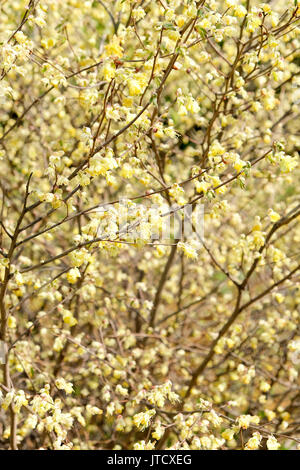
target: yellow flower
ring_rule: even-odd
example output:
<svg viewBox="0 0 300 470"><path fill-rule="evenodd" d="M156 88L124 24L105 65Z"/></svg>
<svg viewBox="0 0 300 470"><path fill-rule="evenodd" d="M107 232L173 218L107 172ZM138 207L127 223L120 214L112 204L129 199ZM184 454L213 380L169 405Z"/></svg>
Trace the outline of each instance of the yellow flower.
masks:
<svg viewBox="0 0 300 470"><path fill-rule="evenodd" d="M268 215L271 221L272 222L276 222L281 218L279 214L272 209L270 208L268 211Z"/></svg>
<svg viewBox="0 0 300 470"><path fill-rule="evenodd" d="M297 167L299 163L296 157L294 157L294 158L289 155L283 155L285 156L281 156L280 164L280 168L283 173L288 173L292 171Z"/></svg>
<svg viewBox="0 0 300 470"><path fill-rule="evenodd" d="M26 406L28 405L28 401L23 390L19 390L15 396L14 397L12 407L14 412L18 414L20 411L22 406Z"/></svg>
<svg viewBox="0 0 300 470"><path fill-rule="evenodd" d="M102 70L101 70L103 78L107 81L109 81L115 77L116 73L116 69L115 65L111 62L106 62L102 68Z"/></svg>
<svg viewBox="0 0 300 470"><path fill-rule="evenodd" d="M265 3L264 2L261 6L261 7L265 13L269 13L271 12L271 8L270 5L269 5Z"/></svg>
<svg viewBox="0 0 300 470"><path fill-rule="evenodd" d="M61 378L57 378L55 381L55 385L56 385L58 389L63 390L68 394L72 394L74 390L73 389L73 384L70 382L66 382L65 379Z"/></svg>
<svg viewBox="0 0 300 470"><path fill-rule="evenodd" d="M11 391L7 393L1 405L4 410L7 410L10 405L11 404L14 397L15 392L13 391Z"/></svg>
<svg viewBox="0 0 300 470"><path fill-rule="evenodd" d="M79 268L72 268L67 274L67 280L72 284L74 284L77 280L77 279L81 277L80 272L78 269Z"/></svg>
<svg viewBox="0 0 300 470"><path fill-rule="evenodd" d="M246 415L242 415L237 418L237 421L239 428L246 429L252 424L258 424L260 420L258 416Z"/></svg>
<svg viewBox="0 0 300 470"><path fill-rule="evenodd" d="M18 31L14 36L16 40L19 44L25 44L27 40L27 38L23 32L22 31Z"/></svg>
<svg viewBox="0 0 300 470"><path fill-rule="evenodd" d="M186 19L184 15L177 15L175 21L178 27L181 28L182 28L185 23Z"/></svg>
<svg viewBox="0 0 300 470"><path fill-rule="evenodd" d="M276 293L274 297L275 297L275 298L278 303L282 303L284 300L284 296L282 294L278 293Z"/></svg>
<svg viewBox="0 0 300 470"><path fill-rule="evenodd" d="M53 38L51 37L49 38L44 38L41 40L41 44L43 48L47 50L54 46L55 42Z"/></svg>
<svg viewBox="0 0 300 470"><path fill-rule="evenodd" d="M198 255L198 254L195 248L188 244L183 242L179 242L178 245L177 244L179 250L183 251L183 252L187 258L196 259L197 259Z"/></svg>
<svg viewBox="0 0 300 470"><path fill-rule="evenodd" d="M266 409L265 411L264 409L264 412L268 420L268 421L272 421L276 416L276 413L274 411Z"/></svg>
<svg viewBox="0 0 300 470"><path fill-rule="evenodd" d="M255 217L255 222L252 228L252 231L261 231L262 229L262 225L260 221L260 217L258 216Z"/></svg>
<svg viewBox="0 0 300 470"><path fill-rule="evenodd" d="M232 440L234 436L235 432L233 429L226 429L226 430L221 433L223 434L221 434L224 439L228 440Z"/></svg>
<svg viewBox="0 0 300 470"><path fill-rule="evenodd" d="M155 427L155 431L153 432L152 433L152 437L157 440L160 440L163 435L164 435L165 429L161 426L161 422L159 421L158 421Z"/></svg>
<svg viewBox="0 0 300 470"><path fill-rule="evenodd" d="M143 89L138 80L132 78L130 79L129 79L127 83L130 96L134 96L139 95L142 93Z"/></svg>
<svg viewBox="0 0 300 470"><path fill-rule="evenodd" d="M77 321L70 311L66 311L63 315L63 319L64 323L68 324L71 327L77 324Z"/></svg>
<svg viewBox="0 0 300 470"><path fill-rule="evenodd" d="M271 387L269 383L265 381L262 381L260 384L260 390L263 392L267 392L269 391Z"/></svg>
<svg viewBox="0 0 300 470"><path fill-rule="evenodd" d="M138 8L134 8L132 11L132 15L135 20L138 21L145 17L146 13L144 9L145 8L139 7Z"/></svg>
<svg viewBox="0 0 300 470"><path fill-rule="evenodd" d="M237 158L234 163L234 165L233 165L235 169L238 173L243 169L245 165L243 161L241 159Z"/></svg>
<svg viewBox="0 0 300 470"><path fill-rule="evenodd" d="M234 12L235 16L240 17L238 18L243 18L247 13L247 9L243 6L241 5L239 5L234 8Z"/></svg>
<svg viewBox="0 0 300 470"><path fill-rule="evenodd" d="M277 440L277 439L272 435L268 437L266 445L267 445L268 450L278 450L280 448L280 444Z"/></svg>
<svg viewBox="0 0 300 470"><path fill-rule="evenodd" d="M134 425L142 431L149 427L151 419L156 413L156 411L154 410L147 410L149 411L139 413L135 415L134 414L133 421Z"/></svg>
<svg viewBox="0 0 300 470"><path fill-rule="evenodd" d="M110 40L108 44L105 46L105 50L107 54L108 55L115 56L119 58L120 58L123 56L123 52L124 52L123 48L120 44L120 42L119 38L115 35L114 35L112 40Z"/></svg>
<svg viewBox="0 0 300 470"><path fill-rule="evenodd" d="M261 441L262 437L259 432L254 432L252 436L248 441L245 446L245 449L248 450L254 450L258 449Z"/></svg>
<svg viewBox="0 0 300 470"><path fill-rule="evenodd" d="M10 315L9 315L7 320L7 324L8 328L12 329L16 328L17 324L15 317L14 317Z"/></svg>

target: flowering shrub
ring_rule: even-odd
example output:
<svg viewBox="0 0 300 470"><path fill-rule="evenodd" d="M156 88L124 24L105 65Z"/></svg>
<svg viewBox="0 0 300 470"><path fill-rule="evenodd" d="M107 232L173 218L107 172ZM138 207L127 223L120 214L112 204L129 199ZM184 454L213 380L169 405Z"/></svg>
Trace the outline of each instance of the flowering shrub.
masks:
<svg viewBox="0 0 300 470"><path fill-rule="evenodd" d="M297 449L300 443L299 423L300 305L299 275L300 209L299 193L300 11L297 0L277 0L264 3L254 0L17 0L1 3L0 160L1 216L0 239L0 295L2 358L0 410L1 449ZM151 203L180 215L183 207L204 205L204 239L198 240L195 230L189 238L152 239L153 230L159 231L164 214L152 214ZM115 221L114 212L125 216L126 231ZM125 199L131 211L129 217L120 201Z"/></svg>

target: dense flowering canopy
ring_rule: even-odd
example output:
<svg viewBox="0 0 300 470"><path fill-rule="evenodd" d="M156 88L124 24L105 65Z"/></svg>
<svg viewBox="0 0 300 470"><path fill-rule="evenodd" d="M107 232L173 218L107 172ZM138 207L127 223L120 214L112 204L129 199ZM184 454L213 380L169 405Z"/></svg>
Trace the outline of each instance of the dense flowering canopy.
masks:
<svg viewBox="0 0 300 470"><path fill-rule="evenodd" d="M0 390L1 448L40 449L296 449L299 445L300 296L299 281L300 204L299 195L300 10L297 0L258 1L254 0L11 0L1 2L0 137L0 282L1 335L3 355ZM152 233L161 229L163 214L175 204L179 207L204 205L204 238L153 240ZM115 213L128 218L126 233L116 221ZM152 208L154 204L163 211L159 216Z"/></svg>

